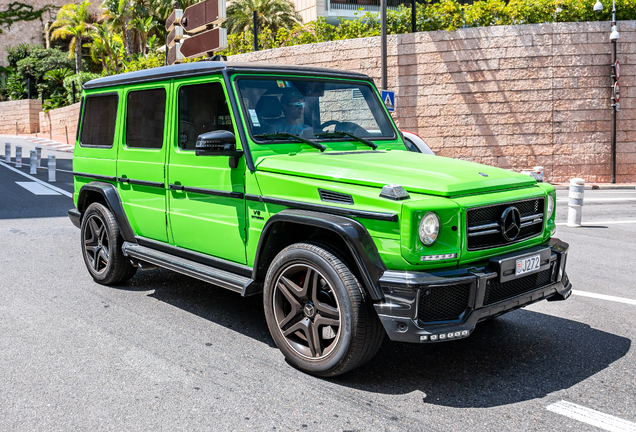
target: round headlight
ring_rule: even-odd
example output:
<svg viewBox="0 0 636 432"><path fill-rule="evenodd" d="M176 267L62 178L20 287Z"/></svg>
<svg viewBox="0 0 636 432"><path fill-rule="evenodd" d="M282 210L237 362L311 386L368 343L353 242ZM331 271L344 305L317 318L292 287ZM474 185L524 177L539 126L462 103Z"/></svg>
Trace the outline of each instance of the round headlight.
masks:
<svg viewBox="0 0 636 432"><path fill-rule="evenodd" d="M419 227L419 236L420 240L423 244L427 246L431 246L437 239L439 232L440 225L440 221L439 217L436 213L432 212L427 212L424 216L421 221Z"/></svg>
<svg viewBox="0 0 636 432"><path fill-rule="evenodd" d="M552 216L554 211L555 205L555 201L553 196L548 194L547 218L548 219L550 219Z"/></svg>

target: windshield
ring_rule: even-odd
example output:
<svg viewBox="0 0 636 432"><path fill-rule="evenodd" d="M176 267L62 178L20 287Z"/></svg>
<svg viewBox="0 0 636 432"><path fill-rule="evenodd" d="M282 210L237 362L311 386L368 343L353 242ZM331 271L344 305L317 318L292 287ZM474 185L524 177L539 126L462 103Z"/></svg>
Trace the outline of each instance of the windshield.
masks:
<svg viewBox="0 0 636 432"><path fill-rule="evenodd" d="M321 80L291 79L242 79L238 80L238 87L245 117L252 136L257 141L271 140L282 134L292 134L307 139L320 141L329 140L353 140L349 134L368 140L395 138L394 130L371 86L362 83L338 82Z"/></svg>

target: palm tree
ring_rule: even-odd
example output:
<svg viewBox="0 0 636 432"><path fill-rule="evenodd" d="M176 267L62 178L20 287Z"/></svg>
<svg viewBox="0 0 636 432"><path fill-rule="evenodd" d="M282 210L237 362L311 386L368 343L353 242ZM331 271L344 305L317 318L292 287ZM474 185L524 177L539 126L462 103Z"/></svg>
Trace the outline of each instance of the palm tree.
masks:
<svg viewBox="0 0 636 432"><path fill-rule="evenodd" d="M101 6L104 10L104 12L100 20L104 19L115 31L121 31L124 46L128 55L132 55L132 40L128 37L129 33L128 24L132 17L132 9L130 6L130 0L104 0Z"/></svg>
<svg viewBox="0 0 636 432"><path fill-rule="evenodd" d="M114 72L119 72L118 63L114 60L113 51L114 53L113 45L117 42L113 40L115 35L111 34L108 25L103 23L96 26L91 35L93 39L93 43L91 46L91 56L93 60L98 63L101 62L104 70L110 75L110 71L108 65L112 68ZM109 60L108 63L104 57L107 56Z"/></svg>
<svg viewBox="0 0 636 432"><path fill-rule="evenodd" d="M52 33L50 38L55 39L61 38L64 39L71 37L71 42L69 46L69 59L73 57L73 53L75 50L76 60L76 73L81 72L81 57L82 39L87 36L90 30L94 29L88 9L90 6L90 0L84 0L84 2L79 4L67 4L62 7L57 14L56 19L51 25Z"/></svg>
<svg viewBox="0 0 636 432"><path fill-rule="evenodd" d="M239 33L252 30L253 22L253 11L257 12L258 25L259 29L270 29L274 35L281 28L291 28L295 24L301 22L301 18L294 5L290 0L235 0L227 9L227 20L225 25L229 33Z"/></svg>
<svg viewBox="0 0 636 432"><path fill-rule="evenodd" d="M147 53L147 43L150 32L157 26L157 22L155 21L153 17L150 16L145 18L141 17L137 17L130 21L130 25L136 30L139 36L140 40L141 54L145 56Z"/></svg>

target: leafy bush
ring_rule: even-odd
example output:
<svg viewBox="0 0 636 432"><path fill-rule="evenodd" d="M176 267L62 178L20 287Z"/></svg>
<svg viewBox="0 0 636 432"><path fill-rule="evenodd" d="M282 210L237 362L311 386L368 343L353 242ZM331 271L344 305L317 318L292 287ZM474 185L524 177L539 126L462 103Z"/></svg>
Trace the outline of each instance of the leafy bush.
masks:
<svg viewBox="0 0 636 432"><path fill-rule="evenodd" d="M593 12L593 0L511 0L507 3L503 0L480 0L471 4L463 5L454 0L443 0L433 3L429 1L417 4L417 31L453 30L461 28L472 27L560 22L607 21L611 19L611 9L608 4L601 13ZM380 35L380 18L378 14L364 11L360 8L357 19L351 20L341 19L339 25L330 25L323 17L304 25L296 24L290 29L281 29L274 35L263 32L259 33L259 49L263 49ZM397 34L411 32L411 6L400 5L397 9L387 11L387 34ZM228 49L219 54L231 55L250 52L253 48L253 34L249 32L228 35ZM636 15L636 0L616 0L617 19L622 20L634 19Z"/></svg>
<svg viewBox="0 0 636 432"><path fill-rule="evenodd" d="M124 68L122 72L129 72L148 69L157 67L164 66L165 62L165 53L150 52L147 56L139 55L135 56L132 60L128 62L124 61Z"/></svg>
<svg viewBox="0 0 636 432"><path fill-rule="evenodd" d="M65 78L63 82L63 86L67 94L66 99L67 105L72 103L73 99L73 83L75 83L75 102L80 101L82 88L83 84L93 79L99 78L102 75L88 72L81 72L81 73L72 75Z"/></svg>

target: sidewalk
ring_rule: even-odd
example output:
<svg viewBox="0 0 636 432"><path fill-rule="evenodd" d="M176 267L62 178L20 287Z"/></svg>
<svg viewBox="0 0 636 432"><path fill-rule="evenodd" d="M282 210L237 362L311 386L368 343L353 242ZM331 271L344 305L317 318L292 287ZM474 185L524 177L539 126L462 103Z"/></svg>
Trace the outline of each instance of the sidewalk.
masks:
<svg viewBox="0 0 636 432"><path fill-rule="evenodd" d="M75 136L69 136L69 145L66 141L66 137L53 135L52 137L47 133L39 133L37 134L21 134L13 137L22 139L47 149L50 150L59 151L69 153L73 153Z"/></svg>
<svg viewBox="0 0 636 432"><path fill-rule="evenodd" d="M584 187L585 190L632 190L636 189L636 184L632 183L618 183L614 184L608 183L597 183L594 182L590 183L586 183ZM552 183L556 190L569 190L569 183Z"/></svg>

